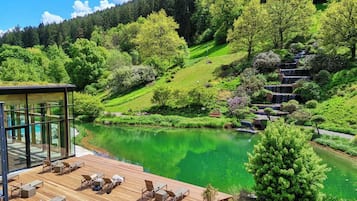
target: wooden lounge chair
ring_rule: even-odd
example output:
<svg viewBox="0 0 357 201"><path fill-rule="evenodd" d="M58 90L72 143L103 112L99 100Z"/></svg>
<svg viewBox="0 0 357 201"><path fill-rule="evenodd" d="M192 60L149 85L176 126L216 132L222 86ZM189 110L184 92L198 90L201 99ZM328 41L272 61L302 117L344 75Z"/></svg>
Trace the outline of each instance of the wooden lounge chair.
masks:
<svg viewBox="0 0 357 201"><path fill-rule="evenodd" d="M19 178L19 173L9 173L8 175L7 173L7 178L8 182L11 181L12 181ZM0 175L0 183L2 183L2 175Z"/></svg>
<svg viewBox="0 0 357 201"><path fill-rule="evenodd" d="M57 197L53 197L50 201L66 201L66 197L64 196L55 196Z"/></svg>
<svg viewBox="0 0 357 201"><path fill-rule="evenodd" d="M104 183L102 187L102 191L104 191L108 194L110 193L112 189L113 189L118 185L119 185L126 180L125 179L125 178L118 175L113 175L113 177L112 178L108 178L104 177L103 179Z"/></svg>
<svg viewBox="0 0 357 201"><path fill-rule="evenodd" d="M14 194L14 192L18 191L17 195L19 195L21 197L29 197L33 196L36 192L36 188L40 188L38 187L43 186L43 181L41 180L34 180L34 181L27 183L23 185L21 183L18 185L11 185L11 190L10 188L11 194L11 198Z"/></svg>
<svg viewBox="0 0 357 201"><path fill-rule="evenodd" d="M61 174L62 174L66 173L71 172L83 166L84 166L84 162L77 162L71 163L63 161L62 164L63 162L64 168L62 170Z"/></svg>
<svg viewBox="0 0 357 201"><path fill-rule="evenodd" d="M52 171L54 167L54 166L50 160L49 159L45 159L43 162L42 168L42 172L44 172L50 170L52 173Z"/></svg>
<svg viewBox="0 0 357 201"><path fill-rule="evenodd" d="M167 184L157 183L155 186L152 181L148 180L145 180L145 183L146 187L144 188L142 188L142 193L141 191L142 196L142 200L143 198L145 193L148 192L150 193L150 197L154 197L155 196L155 192L156 192L164 188L167 188Z"/></svg>
<svg viewBox="0 0 357 201"><path fill-rule="evenodd" d="M181 188L174 191L170 190L165 190L171 199L173 201L175 201L183 199L184 197L189 195L189 190L184 188Z"/></svg>
<svg viewBox="0 0 357 201"><path fill-rule="evenodd" d="M91 186L96 179L104 177L103 176L103 174L101 173L94 173L96 174L88 175L82 175L83 179L81 179L81 188L84 187Z"/></svg>

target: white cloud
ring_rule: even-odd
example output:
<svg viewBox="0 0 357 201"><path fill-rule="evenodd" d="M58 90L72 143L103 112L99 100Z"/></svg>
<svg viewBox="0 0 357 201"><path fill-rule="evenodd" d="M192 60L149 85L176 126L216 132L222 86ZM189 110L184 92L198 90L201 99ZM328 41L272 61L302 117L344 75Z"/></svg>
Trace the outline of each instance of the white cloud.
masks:
<svg viewBox="0 0 357 201"><path fill-rule="evenodd" d="M94 7L94 11L98 11L113 7L116 5L112 3L107 2L109 1L107 0L100 0L100 4L101 5L97 6Z"/></svg>
<svg viewBox="0 0 357 201"><path fill-rule="evenodd" d="M72 18L75 18L80 16L84 16L89 14L92 13L92 9L89 6L89 2L87 1L81 2L80 0L76 0L74 3L73 7L74 11L71 15Z"/></svg>
<svg viewBox="0 0 357 201"><path fill-rule="evenodd" d="M64 19L61 17L57 15L52 14L47 11L45 11L42 15L42 23L46 24L59 23L63 21Z"/></svg>
<svg viewBox="0 0 357 201"><path fill-rule="evenodd" d="M130 0L114 0L112 1L116 4L120 4L118 5L125 3L129 1L132 1Z"/></svg>
<svg viewBox="0 0 357 201"><path fill-rule="evenodd" d="M0 30L0 37L2 37L5 33L5 31L1 30Z"/></svg>

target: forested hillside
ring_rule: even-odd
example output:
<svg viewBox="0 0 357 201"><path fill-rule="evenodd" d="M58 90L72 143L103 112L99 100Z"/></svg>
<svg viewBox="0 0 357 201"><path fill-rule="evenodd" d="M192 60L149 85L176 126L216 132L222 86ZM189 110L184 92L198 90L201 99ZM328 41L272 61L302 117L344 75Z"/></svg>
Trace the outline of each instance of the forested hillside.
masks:
<svg viewBox="0 0 357 201"><path fill-rule="evenodd" d="M185 38L188 44L196 42L203 42L211 39L218 29L221 32L227 31L232 25L234 19L240 15L241 5L240 1L230 1L219 0L217 1L207 0L134 0L123 5L114 7L106 10L94 13L84 17L79 17L65 21L59 24L52 24L48 25L40 24L38 26L16 27L11 31L0 37L0 44L18 45L24 47L32 47L35 45L41 45L46 46L56 44L60 46L69 43L73 43L78 38L83 38L90 39L92 33L95 29L95 27L99 27L104 30L116 27L119 23L124 24L136 21L140 16L145 17L151 13L164 9L169 16L173 16L176 22L180 25L178 31L179 35ZM314 3L325 3L327 0L314 0ZM238 7L232 7L236 2L240 3Z"/></svg>

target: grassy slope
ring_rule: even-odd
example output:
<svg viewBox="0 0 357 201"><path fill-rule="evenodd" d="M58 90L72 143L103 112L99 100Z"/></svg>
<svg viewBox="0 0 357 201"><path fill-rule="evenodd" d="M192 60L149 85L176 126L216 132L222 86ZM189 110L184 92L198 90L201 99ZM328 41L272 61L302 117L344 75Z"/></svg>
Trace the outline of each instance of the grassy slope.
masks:
<svg viewBox="0 0 357 201"><path fill-rule="evenodd" d="M127 112L128 110L139 111L146 109L152 106L151 102L151 98L153 94L153 90L157 87L165 85L173 89L189 89L198 85L202 86L209 81L218 80L214 72L223 64L228 64L236 60L244 58L244 53L230 54L227 45L216 46L212 41L207 43L196 46L190 48L190 58L187 62L187 66L176 73L173 79L168 83L165 81L167 77L163 77L154 84L137 90L129 94L109 100L105 103L106 111L113 112ZM213 63L207 64L207 59L208 59ZM207 56L208 51L208 58Z"/></svg>
<svg viewBox="0 0 357 201"><path fill-rule="evenodd" d="M338 131L353 134L357 134L357 82L350 87L343 89L343 93L334 96L318 105L314 112L325 117L326 118L326 122L320 125L322 126L320 127L330 130Z"/></svg>

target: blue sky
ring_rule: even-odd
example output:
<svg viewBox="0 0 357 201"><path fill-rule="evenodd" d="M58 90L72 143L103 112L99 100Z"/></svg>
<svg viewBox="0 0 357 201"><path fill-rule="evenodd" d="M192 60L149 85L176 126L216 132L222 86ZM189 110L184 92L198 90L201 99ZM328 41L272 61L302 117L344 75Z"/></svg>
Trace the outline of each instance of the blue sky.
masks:
<svg viewBox="0 0 357 201"><path fill-rule="evenodd" d="M70 19L75 17L80 16L86 15L93 12L115 6L115 4L119 4L129 1L127 0L11 0L9 1L4 1L0 3L0 34L4 32L13 28L18 25L22 28L29 26L38 26L42 22L46 24L53 23L58 23L66 19Z"/></svg>

